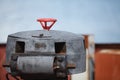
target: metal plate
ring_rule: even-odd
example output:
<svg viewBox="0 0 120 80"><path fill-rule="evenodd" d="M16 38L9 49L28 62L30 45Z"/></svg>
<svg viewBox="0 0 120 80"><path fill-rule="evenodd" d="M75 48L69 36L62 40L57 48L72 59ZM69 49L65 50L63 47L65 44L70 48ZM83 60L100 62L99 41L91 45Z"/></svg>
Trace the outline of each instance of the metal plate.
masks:
<svg viewBox="0 0 120 80"><path fill-rule="evenodd" d="M17 66L18 70L22 72L23 73L47 73L52 74L53 72L53 65L54 57L52 56L28 56L30 57L26 56L24 57L18 57L17 64Z"/></svg>

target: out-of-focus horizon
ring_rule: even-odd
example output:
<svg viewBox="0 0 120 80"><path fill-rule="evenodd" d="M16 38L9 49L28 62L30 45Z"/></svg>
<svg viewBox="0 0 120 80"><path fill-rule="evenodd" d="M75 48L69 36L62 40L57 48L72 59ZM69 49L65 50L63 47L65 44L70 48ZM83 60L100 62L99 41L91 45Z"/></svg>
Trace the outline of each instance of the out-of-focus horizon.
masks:
<svg viewBox="0 0 120 80"><path fill-rule="evenodd" d="M79 34L93 34L95 37L95 43L120 43L120 4L119 6L120 1L118 0L23 0L0 0L0 43L6 43L7 38L8 34L10 34L21 31L34 30L41 30L42 28L40 24L36 21L36 19L41 18L46 18L44 17L51 18L55 18L58 20L57 21L51 30L58 30L67 31Z"/></svg>

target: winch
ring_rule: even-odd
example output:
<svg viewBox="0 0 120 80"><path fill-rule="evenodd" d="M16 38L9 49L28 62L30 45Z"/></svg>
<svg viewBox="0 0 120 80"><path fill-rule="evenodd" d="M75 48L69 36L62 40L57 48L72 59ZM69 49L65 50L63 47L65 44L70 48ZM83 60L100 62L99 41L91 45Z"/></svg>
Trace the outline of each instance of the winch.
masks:
<svg viewBox="0 0 120 80"><path fill-rule="evenodd" d="M5 66L8 72L14 77L19 76L24 80L47 80L58 80L56 79L63 80L67 80L68 77L66 76L70 75L84 72L86 69L86 57L84 43L84 38L80 35L69 32L64 31L50 30L50 29L57 20L52 18L43 18L36 20L42 25L43 29L43 30L24 31L8 35L6 53L6 60L7 66Z"/></svg>

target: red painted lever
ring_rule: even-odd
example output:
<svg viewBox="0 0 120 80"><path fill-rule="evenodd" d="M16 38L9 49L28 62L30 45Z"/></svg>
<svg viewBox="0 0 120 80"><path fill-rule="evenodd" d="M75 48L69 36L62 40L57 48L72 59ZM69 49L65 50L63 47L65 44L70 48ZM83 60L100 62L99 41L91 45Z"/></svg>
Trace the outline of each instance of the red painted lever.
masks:
<svg viewBox="0 0 120 80"><path fill-rule="evenodd" d="M41 18L36 20L39 22L40 22L41 26L42 24L43 29L48 30L49 32L50 29L54 24L57 20L52 18ZM51 24L49 25L47 25L47 22L51 22Z"/></svg>

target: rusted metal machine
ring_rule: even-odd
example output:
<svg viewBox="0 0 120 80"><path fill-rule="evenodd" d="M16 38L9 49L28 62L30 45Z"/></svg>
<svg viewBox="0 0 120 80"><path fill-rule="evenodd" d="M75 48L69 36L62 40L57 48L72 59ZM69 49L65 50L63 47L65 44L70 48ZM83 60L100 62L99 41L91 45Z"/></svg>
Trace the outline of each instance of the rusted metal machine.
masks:
<svg viewBox="0 0 120 80"><path fill-rule="evenodd" d="M58 79L63 80L67 80L68 77L67 76L72 74L81 73L85 71L86 67L86 57L84 45L84 40L82 36L73 33L62 31L50 30L50 29L57 20L56 19L46 18L42 18L37 20L39 22L40 22L44 30L25 31L12 34L8 36L7 44L7 48L6 53L7 53L6 57L6 61L8 64L7 69L11 74L13 77L19 76L24 80L45 80L56 80ZM48 22L52 24L48 25Z"/></svg>

